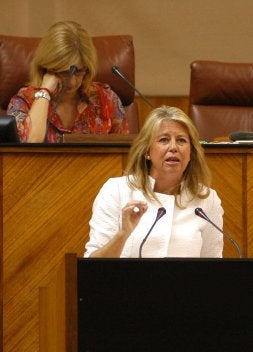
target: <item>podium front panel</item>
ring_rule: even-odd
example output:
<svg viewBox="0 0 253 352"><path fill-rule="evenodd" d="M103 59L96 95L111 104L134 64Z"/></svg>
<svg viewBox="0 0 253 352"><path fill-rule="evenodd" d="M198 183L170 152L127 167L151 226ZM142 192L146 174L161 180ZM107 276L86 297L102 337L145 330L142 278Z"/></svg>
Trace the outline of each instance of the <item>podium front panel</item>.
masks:
<svg viewBox="0 0 253 352"><path fill-rule="evenodd" d="M253 260L249 259L90 259L78 258L78 352L106 352L111 351L129 352L174 351L195 349L201 351L253 351Z"/></svg>

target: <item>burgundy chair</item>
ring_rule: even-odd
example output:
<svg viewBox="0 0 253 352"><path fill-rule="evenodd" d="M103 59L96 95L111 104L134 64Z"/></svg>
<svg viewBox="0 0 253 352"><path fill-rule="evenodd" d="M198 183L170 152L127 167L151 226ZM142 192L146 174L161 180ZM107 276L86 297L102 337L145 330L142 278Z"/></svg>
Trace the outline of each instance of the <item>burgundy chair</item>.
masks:
<svg viewBox="0 0 253 352"><path fill-rule="evenodd" d="M226 136L233 132L244 131L253 131L253 63L230 63L214 61L204 61L198 60L191 63L190 94L190 107L189 114L196 126L202 140L211 141L217 137Z"/></svg>
<svg viewBox="0 0 253 352"><path fill-rule="evenodd" d="M112 72L112 66L118 66L121 71L130 82L135 83L135 62L133 40L132 36L128 35L117 35L113 36L100 36L92 38L97 51L98 59L98 71L95 80L109 84L114 91L118 94L126 110L129 123L130 133L138 133L139 127L137 105L134 101L134 90L129 86L119 77ZM12 36L0 35L0 114L5 114L9 102L12 96L28 81L29 73L29 66L40 38Z"/></svg>

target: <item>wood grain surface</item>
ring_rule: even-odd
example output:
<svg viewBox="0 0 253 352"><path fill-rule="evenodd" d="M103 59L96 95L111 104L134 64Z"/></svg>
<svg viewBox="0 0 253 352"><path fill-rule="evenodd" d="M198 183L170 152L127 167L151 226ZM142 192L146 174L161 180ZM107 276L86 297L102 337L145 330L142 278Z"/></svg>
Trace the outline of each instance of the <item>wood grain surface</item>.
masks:
<svg viewBox="0 0 253 352"><path fill-rule="evenodd" d="M0 148L1 224L0 231L2 247L1 252L1 270L3 274L1 280L0 297L2 301L1 309L3 309L2 344L5 352L37 352L43 344L39 339L41 328L39 324L39 288L48 286L62 263L65 253L75 253L79 256L83 255L85 243L88 239L89 222L92 203L100 187L109 177L122 175L127 155L128 148L111 147L107 149L102 147L90 148L81 146L52 148L37 147L24 148L8 147ZM220 196L225 211L224 228L240 245L245 256L253 257L253 218L252 214L253 184L253 151L248 148L217 148L206 148L206 156L213 175L213 186ZM231 244L225 241L224 257L236 257L237 253Z"/></svg>

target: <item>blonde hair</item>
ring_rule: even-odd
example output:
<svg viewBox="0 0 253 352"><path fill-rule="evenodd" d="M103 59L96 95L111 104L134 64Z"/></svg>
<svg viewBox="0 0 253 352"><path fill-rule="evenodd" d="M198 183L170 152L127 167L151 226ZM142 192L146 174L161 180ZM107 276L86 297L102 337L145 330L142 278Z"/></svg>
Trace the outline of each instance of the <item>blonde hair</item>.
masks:
<svg viewBox="0 0 253 352"><path fill-rule="evenodd" d="M50 27L45 36L40 42L33 58L30 69L30 83L38 88L41 84L43 77L47 70L58 71L63 71L69 68L74 62L81 60L83 66L88 69L81 86L86 89L87 94L89 94L90 85L96 73L97 67L97 60L96 51L92 41L87 32L78 23L71 21L62 21L56 23Z"/></svg>
<svg viewBox="0 0 253 352"><path fill-rule="evenodd" d="M211 179L209 169L206 162L204 152L199 140L199 135L191 119L181 110L179 108L166 106L165 105L151 111L146 120L141 130L132 145L128 157L128 162L125 171L130 188L141 190L150 201L158 201L150 183L149 176L151 161L146 158L148 152L153 139L154 134L156 133L162 121L167 120L177 122L186 128L189 135L191 147L191 154L190 161L184 172L182 182L182 189L189 191L192 197L206 198L210 192L209 188ZM176 197L178 205L182 207L180 195Z"/></svg>

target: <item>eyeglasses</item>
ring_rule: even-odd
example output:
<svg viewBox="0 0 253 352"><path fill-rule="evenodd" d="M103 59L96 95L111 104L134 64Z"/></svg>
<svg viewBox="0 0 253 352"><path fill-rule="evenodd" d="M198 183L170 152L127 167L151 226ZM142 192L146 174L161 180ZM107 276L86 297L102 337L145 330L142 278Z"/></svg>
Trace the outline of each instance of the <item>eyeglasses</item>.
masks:
<svg viewBox="0 0 253 352"><path fill-rule="evenodd" d="M76 76L81 77L86 73L88 72L88 68L82 68L78 69L78 67L72 74L71 70L61 71L48 70L49 73L52 73L58 76L59 77L64 79L70 77L71 75L75 75Z"/></svg>

